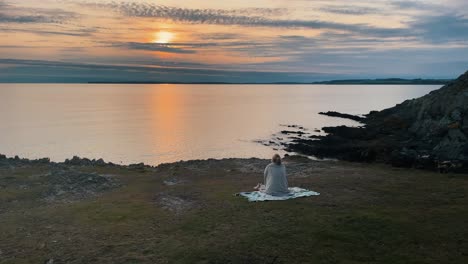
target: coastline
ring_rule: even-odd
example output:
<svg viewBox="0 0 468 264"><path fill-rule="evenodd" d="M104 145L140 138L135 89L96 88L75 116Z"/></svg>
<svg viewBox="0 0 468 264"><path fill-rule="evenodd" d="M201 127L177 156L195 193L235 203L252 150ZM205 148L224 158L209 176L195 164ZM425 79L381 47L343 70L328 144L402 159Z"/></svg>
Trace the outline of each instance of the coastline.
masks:
<svg viewBox="0 0 468 264"><path fill-rule="evenodd" d="M379 111L371 111L367 114L361 115L353 115L334 111L322 112L318 114L332 117L348 119L358 122L358 126L342 126L323 127L318 132L324 131L326 135L316 135L309 133L298 127L298 131L280 131L284 135L296 134L285 141L273 142L273 144L284 146L288 152L295 152L307 155L312 155L320 158L331 157L341 160L372 163L374 162L390 164L396 167L414 168L444 172L468 173L468 115L466 115L468 98L468 70L452 82L419 98L406 100L392 107Z"/></svg>
<svg viewBox="0 0 468 264"><path fill-rule="evenodd" d="M381 164L354 163L343 161L314 161L297 155L284 158L289 177L289 184L319 192L320 196L278 202L250 203L234 194L241 191L248 191L263 178L263 170L268 160L254 158L246 159L214 159L183 161L152 166L142 164L120 165L82 158L73 158L65 162L51 162L47 159L30 160L0 156L0 231L5 239L0 240L0 260L8 262L61 263L169 263L191 263L207 261L211 263L292 263L329 263L323 259L356 262L363 261L405 263L416 262L423 257L426 263L446 263L448 257L452 263L463 263L468 256L467 243L468 229L462 224L468 217L468 179L462 175L438 173L411 169L395 168ZM282 237L282 243L277 243L278 236Z"/></svg>

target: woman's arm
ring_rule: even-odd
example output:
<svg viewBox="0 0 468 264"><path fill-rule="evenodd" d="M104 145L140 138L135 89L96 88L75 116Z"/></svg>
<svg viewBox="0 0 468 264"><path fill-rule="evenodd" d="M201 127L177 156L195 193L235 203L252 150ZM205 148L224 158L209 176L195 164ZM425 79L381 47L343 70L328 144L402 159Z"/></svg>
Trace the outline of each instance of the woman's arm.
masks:
<svg viewBox="0 0 468 264"><path fill-rule="evenodd" d="M265 170L264 171L264 179L263 184L267 185L266 184L266 180L268 175L268 170L269 166L266 166Z"/></svg>

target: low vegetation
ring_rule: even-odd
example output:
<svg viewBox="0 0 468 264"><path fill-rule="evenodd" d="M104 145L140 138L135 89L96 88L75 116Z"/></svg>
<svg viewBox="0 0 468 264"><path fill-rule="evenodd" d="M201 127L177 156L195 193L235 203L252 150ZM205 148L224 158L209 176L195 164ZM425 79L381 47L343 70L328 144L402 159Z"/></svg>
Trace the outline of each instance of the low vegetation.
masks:
<svg viewBox="0 0 468 264"><path fill-rule="evenodd" d="M319 162L297 157L286 159L291 184L320 192L321 196L278 202L251 203L233 194L251 189L261 179L262 169L269 161L257 159L236 159L193 161L165 164L156 167L144 166L119 166L98 162L74 162L66 164L23 162L0 162L0 263L392 263L466 263L468 259L468 178L459 174L441 174L417 170L393 168L385 165L327 161Z"/></svg>

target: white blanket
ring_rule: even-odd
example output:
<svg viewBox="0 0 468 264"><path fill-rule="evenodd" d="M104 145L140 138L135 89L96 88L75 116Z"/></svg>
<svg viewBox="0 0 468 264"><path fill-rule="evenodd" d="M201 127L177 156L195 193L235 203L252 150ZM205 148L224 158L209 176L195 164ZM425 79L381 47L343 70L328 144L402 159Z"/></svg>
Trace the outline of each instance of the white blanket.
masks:
<svg viewBox="0 0 468 264"><path fill-rule="evenodd" d="M239 193L239 195L247 198L249 202L273 201L285 200L298 198L301 197L313 196L320 195L320 193L304 189L297 187L291 187L287 189L289 189L289 193L284 195L278 196L269 195L265 193L260 191L248 192L243 192Z"/></svg>

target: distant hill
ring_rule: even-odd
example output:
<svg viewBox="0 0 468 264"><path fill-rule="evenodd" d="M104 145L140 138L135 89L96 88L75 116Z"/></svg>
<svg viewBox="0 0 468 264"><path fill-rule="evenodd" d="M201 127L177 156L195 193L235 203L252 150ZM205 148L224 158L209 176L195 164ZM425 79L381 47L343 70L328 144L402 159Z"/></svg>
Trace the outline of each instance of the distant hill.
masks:
<svg viewBox="0 0 468 264"><path fill-rule="evenodd" d="M357 84L366 84L387 85L401 84L416 85L428 85L432 84L435 85L437 84L444 85L454 80L449 79L412 79L390 78L385 79L361 79L339 80L335 80L319 82L315 82L314 84L333 84L337 85L344 84L342 85Z"/></svg>
<svg viewBox="0 0 468 264"><path fill-rule="evenodd" d="M258 84L272 84L283 85L306 84L319 84L342 85L351 85L355 84L366 85L395 85L399 84L412 85L444 85L454 80L451 79L412 79L390 78L385 79L359 79L339 80L335 80L315 82L235 82L185 82L163 81L136 81L114 82L108 82L104 81L100 82L87 82L93 84L249 84L253 85Z"/></svg>

